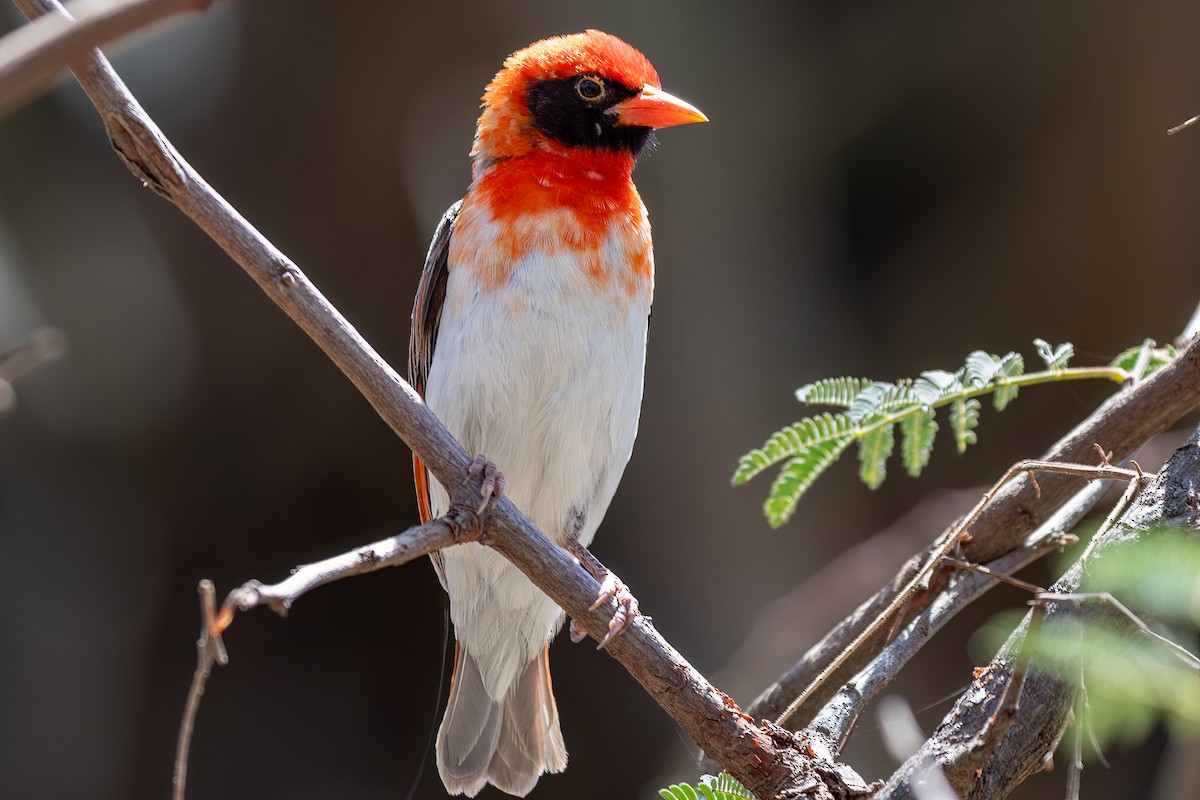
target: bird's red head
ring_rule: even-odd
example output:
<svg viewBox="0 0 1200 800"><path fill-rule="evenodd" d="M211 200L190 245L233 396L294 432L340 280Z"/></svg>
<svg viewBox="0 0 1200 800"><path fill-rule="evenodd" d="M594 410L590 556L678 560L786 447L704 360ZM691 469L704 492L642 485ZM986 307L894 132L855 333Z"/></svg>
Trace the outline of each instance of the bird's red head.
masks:
<svg viewBox="0 0 1200 800"><path fill-rule="evenodd" d="M580 148L635 157L650 139L653 129L708 120L699 110L661 90L658 75L644 55L620 39L595 29L581 33L544 39L510 55L485 92L472 153L478 169L501 160L545 149Z"/></svg>

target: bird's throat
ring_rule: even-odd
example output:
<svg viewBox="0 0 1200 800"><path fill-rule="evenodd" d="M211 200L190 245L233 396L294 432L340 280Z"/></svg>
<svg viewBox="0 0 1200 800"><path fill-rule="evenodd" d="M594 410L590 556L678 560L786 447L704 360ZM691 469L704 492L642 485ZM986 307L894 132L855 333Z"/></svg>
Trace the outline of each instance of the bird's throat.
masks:
<svg viewBox="0 0 1200 800"><path fill-rule="evenodd" d="M491 164L477 176L471 191L488 204L495 221L513 220L525 215L536 215L555 210L567 210L577 218L581 226L591 229L602 229L613 218L639 216L642 205L632 181L634 158L628 153L551 146Z"/></svg>

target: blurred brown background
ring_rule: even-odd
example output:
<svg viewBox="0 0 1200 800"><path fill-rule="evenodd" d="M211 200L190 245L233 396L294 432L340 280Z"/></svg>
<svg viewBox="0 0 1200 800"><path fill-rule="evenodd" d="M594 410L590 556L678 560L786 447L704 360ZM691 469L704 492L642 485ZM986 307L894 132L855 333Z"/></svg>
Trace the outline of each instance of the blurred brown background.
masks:
<svg viewBox="0 0 1200 800"><path fill-rule="evenodd" d="M1075 341L1081 363L1103 362L1144 337L1174 337L1199 299L1200 129L1167 138L1165 129L1200 111L1200 6L1194 2L739 2L326 3L240 0L154 29L112 48L119 72L183 153L250 220L289 254L393 365L404 365L411 298L438 215L465 190L478 96L507 53L543 36L596 26L627 39L651 57L667 89L702 107L713 123L667 132L636 174L655 226L658 284L640 440L597 543L597 554L628 582L664 634L704 672L745 703L812 641L783 629L755 668L721 673L760 610L843 548L874 533L934 491L989 483L1010 461L1039 453L1111 390L1100 385L1031 389L1003 416L985 409L978 446L961 458L942 440L926 477L913 482L899 470L874 494L857 483L852 456L825 476L784 531L770 532L759 512L769 478L735 491L727 485L738 455L801 414L791 390L828 373L893 378L957 364L971 348L1032 353L1031 338ZM134 182L110 151L95 115L73 82L0 122L0 349L41 323L63 329L71 352L18 384L19 407L0 421L0 796L7 798L165 798L179 716L194 663L197 579L210 576L223 592L249 578L280 579L289 568L395 532L415 521L407 451L318 350L183 216ZM443 796L426 745L438 700L444 601L430 567L421 563L328 587L301 601L286 621L260 611L239 620L227 639L233 663L215 674L200 713L191 761L190 798L403 798L425 762L416 798ZM532 797L649 797L664 780L696 777L677 768L688 741L609 657L561 642L554 646L555 681L572 765L565 775L543 779ZM1001 591L941 636L898 685L931 730L983 654L968 651L968 638L991 613L1025 599ZM1086 797L1147 797L1162 737L1140 750L1110 753L1115 769L1084 773ZM870 779L891 772L870 720L850 759ZM1028 781L1021 798L1062 797L1062 770ZM5 30L20 23L16 11L0 8Z"/></svg>

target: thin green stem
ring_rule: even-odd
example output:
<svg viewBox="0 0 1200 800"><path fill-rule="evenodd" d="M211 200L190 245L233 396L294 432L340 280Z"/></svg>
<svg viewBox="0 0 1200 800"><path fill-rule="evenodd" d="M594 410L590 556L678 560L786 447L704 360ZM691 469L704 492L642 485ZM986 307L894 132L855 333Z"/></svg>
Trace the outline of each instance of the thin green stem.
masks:
<svg viewBox="0 0 1200 800"><path fill-rule="evenodd" d="M1130 373L1120 368L1108 366L1067 368L1056 371L1047 371L1028 373L1012 377L998 377L985 386L963 394L957 394L935 401L933 407L939 407L957 399L967 399L991 393L1002 387L1021 387L1067 380L1106 379L1119 383L1124 383L1132 377Z"/></svg>
<svg viewBox="0 0 1200 800"><path fill-rule="evenodd" d="M861 438L882 426L893 424L923 409L937 409L955 402L994 393L997 389L1007 387L1016 388L1068 380L1107 379L1121 384L1133 377L1130 372L1116 367L1094 367L1066 368L1056 371L1044 371L1024 374L1012 377L997 377L985 386L974 389L959 391L939 398L927 406L915 405L896 413L883 413L874 422L856 427L852 434L856 438Z"/></svg>

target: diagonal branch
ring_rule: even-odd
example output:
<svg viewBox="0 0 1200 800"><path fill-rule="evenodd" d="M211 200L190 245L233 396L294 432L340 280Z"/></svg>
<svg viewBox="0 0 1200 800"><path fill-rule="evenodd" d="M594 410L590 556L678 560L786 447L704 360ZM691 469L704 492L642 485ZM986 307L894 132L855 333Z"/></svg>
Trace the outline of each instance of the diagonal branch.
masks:
<svg viewBox="0 0 1200 800"><path fill-rule="evenodd" d="M1200 406L1200 345L1194 340L1176 359L1146 379L1113 395L1047 452L1039 461L1084 464L1095 458L1094 445L1099 441L1112 451L1111 461L1123 460L1142 444ZM892 605L956 528L951 525L931 547L909 560L891 581L828 633L746 710L755 718L777 718L818 676L827 671L822 689L810 693L804 706L789 719L788 727L801 728L834 693L887 645L889 631L883 628L863 636L878 616ZM963 558L976 563L988 563L1020 546L1025 538L1082 488L1084 478L1062 475L1045 476L1036 483L1025 473L1002 487L980 511L971 528L969 540L963 543ZM932 587L904 604L900 624L911 619L929 605L936 593ZM835 658L860 636L863 640L853 656L835 670L826 670Z"/></svg>
<svg viewBox="0 0 1200 800"><path fill-rule="evenodd" d="M151 189L174 204L228 253L281 309L300 326L353 383L392 430L410 446L442 485L456 492L464 482L469 462L467 454L411 388L366 342L309 281L299 268L253 227L203 180L163 135L98 51L71 65L74 73L99 112L115 150L135 176ZM639 617L606 648L684 730L758 796L768 798L795 784L805 765L798 751L776 741L728 706L728 699L704 679L655 629L647 617ZM510 560L594 639L602 639L616 607L612 601L595 612L588 610L600 587L564 550L554 545L507 499L503 499L487 513L488 544ZM57 0L14 0L30 18L44 12L64 13Z"/></svg>
<svg viewBox="0 0 1200 800"><path fill-rule="evenodd" d="M867 705L896 678L901 668L917 654L933 636L960 612L993 587L997 581L993 575L976 573L961 578L919 615L853 679L841 687L833 699L816 714L808 729L825 735L833 741L837 752L844 748ZM1056 533L1019 548L987 565L990 571L1004 575L1017 571L1075 539L1068 534Z"/></svg>
<svg viewBox="0 0 1200 800"><path fill-rule="evenodd" d="M44 16L0 39L0 118L37 95L72 61L88 54L92 49L167 16L182 12L204 10L213 0L76 0L67 6L67 13Z"/></svg>
<svg viewBox="0 0 1200 800"><path fill-rule="evenodd" d="M1031 624L1052 624L1079 612L1078 595L1073 594L1082 581L1091 559L1111 557L1142 538L1173 535L1172 530L1183 530L1188 537L1200 537L1200 512L1193 499L1200 494L1200 429L1196 430L1149 484L1142 489L1109 531L1051 589L1059 595L1046 595L1006 643L989 666L976 672L975 680L917 755L902 766L877 795L877 800L897 800L914 796L915 769L930 763L940 766L960 796L977 800L999 800L1032 773L1046 768L1073 705L1076 687L1057 674L1039 669L1034 661L1025 672L1020 652ZM1012 685L1020 686L1020 714L1004 713L1002 723L1008 730L996 732L998 720Z"/></svg>
<svg viewBox="0 0 1200 800"><path fill-rule="evenodd" d="M1038 470L1048 470L1054 473L1097 479L1128 479L1140 477L1141 472L1111 466L1102 448L1097 447L1104 463L1098 466L1060 463L1040 460L1024 460L1013 465L982 497L970 512L961 520L953 524L934 545L918 570L911 575L880 612L838 653L828 661L812 680L779 715L776 723L782 725L810 698L816 696L831 677L859 658L868 641L884 632L890 621L890 630L895 630L903 619L903 611L914 608L913 600L920 586L928 585L933 574L942 565L945 558L973 539L975 523L1003 488L1018 475L1027 476L1040 495L1040 486L1031 474ZM937 596L935 592L926 592L926 604Z"/></svg>

